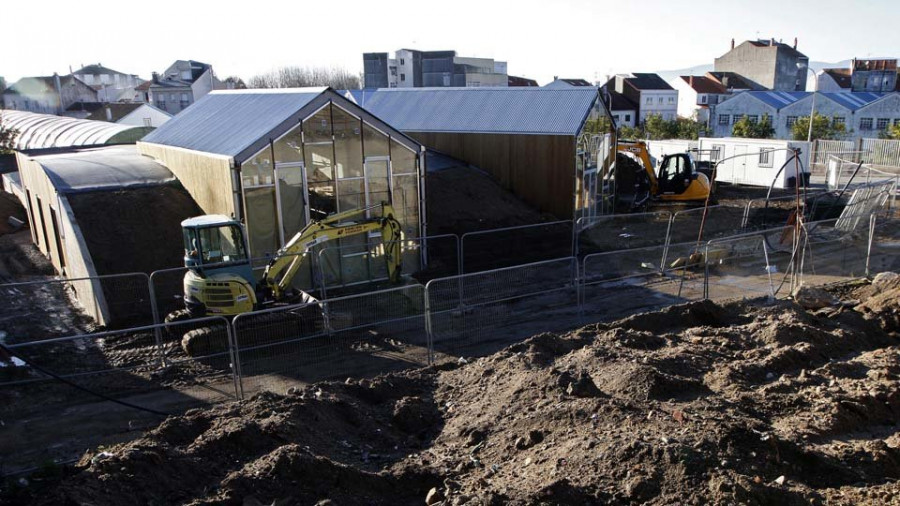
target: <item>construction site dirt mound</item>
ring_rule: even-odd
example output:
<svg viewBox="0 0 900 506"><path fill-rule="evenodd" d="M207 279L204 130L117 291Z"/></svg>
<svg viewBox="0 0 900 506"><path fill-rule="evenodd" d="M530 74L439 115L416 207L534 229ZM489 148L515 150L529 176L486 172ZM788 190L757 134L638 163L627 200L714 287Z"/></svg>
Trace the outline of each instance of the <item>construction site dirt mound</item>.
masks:
<svg viewBox="0 0 900 506"><path fill-rule="evenodd" d="M170 184L133 189L95 192L69 195L68 199L85 240L98 275L138 272L150 273L155 270L183 265L183 241L180 223L186 218L204 214L184 188L176 184Z"/></svg>
<svg viewBox="0 0 900 506"><path fill-rule="evenodd" d="M477 169L461 165L457 165L434 171L429 171L427 175L427 213L429 234L461 234L474 231L530 224L557 220L551 214L541 213L506 190L488 174Z"/></svg>
<svg viewBox="0 0 900 506"><path fill-rule="evenodd" d="M691 303L610 323L593 324L564 334L544 333L484 358L451 360L423 369L362 380L323 383L170 418L134 442L87 453L77 466L37 487L7 486L6 497L43 504L593 504L884 504L900 502L900 409L898 335L895 327L881 328L879 316L896 313L896 292L873 292L860 301L847 298L862 293L862 286L851 290L833 289L843 302L811 312L792 302Z"/></svg>

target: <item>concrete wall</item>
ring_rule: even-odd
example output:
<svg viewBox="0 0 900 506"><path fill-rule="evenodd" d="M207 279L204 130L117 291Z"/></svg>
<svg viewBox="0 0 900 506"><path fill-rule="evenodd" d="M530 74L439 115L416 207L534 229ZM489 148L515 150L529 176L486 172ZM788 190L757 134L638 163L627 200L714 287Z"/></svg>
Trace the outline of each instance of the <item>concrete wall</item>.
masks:
<svg viewBox="0 0 900 506"><path fill-rule="evenodd" d="M145 104L140 107L119 120L117 123L122 124L138 126L142 126L159 127L171 118L171 115ZM149 120L149 126L147 123Z"/></svg>
<svg viewBox="0 0 900 506"><path fill-rule="evenodd" d="M666 120L672 120L676 118L678 113L678 90L641 90L638 106L639 108L639 121L643 123L649 115L660 115Z"/></svg>
<svg viewBox="0 0 900 506"><path fill-rule="evenodd" d="M747 94L739 94L729 99L718 105L715 110L715 117L712 118L711 125L714 136L719 137L730 137L732 134L734 122L738 120L744 115L758 115L761 119L764 114L768 114L772 120L775 127L778 123L777 110L773 107ZM724 115L728 116L728 124L720 124L720 118Z"/></svg>
<svg viewBox="0 0 900 506"><path fill-rule="evenodd" d="M235 194L233 190L231 159L227 157L198 152L181 148L138 142L138 151L143 155L151 157L169 169L178 179L206 214L222 214L228 216L237 216L235 209Z"/></svg>
<svg viewBox="0 0 900 506"><path fill-rule="evenodd" d="M49 258L56 271L70 279L94 277L97 273L90 254L73 213L64 196L59 196L40 164L29 157L20 153L17 155L23 188L26 192L27 210L29 217L33 241L40 251ZM69 283L75 292L76 299L88 315L101 325L107 325L110 320L109 310L100 282L96 280L82 280ZM58 228L54 226L52 216L55 216Z"/></svg>
<svg viewBox="0 0 900 506"><path fill-rule="evenodd" d="M734 72L768 89L778 91L806 91L805 67L808 63L808 58L800 58L789 49L781 46L756 46L746 41L715 60L714 67L716 72ZM804 68L797 69L797 62L803 63Z"/></svg>

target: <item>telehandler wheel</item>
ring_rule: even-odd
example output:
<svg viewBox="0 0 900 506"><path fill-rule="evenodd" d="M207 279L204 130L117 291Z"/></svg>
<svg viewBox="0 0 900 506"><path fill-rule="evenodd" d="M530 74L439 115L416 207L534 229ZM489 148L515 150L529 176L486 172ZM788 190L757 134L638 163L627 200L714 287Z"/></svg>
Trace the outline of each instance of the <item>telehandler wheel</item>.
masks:
<svg viewBox="0 0 900 506"><path fill-rule="evenodd" d="M201 327L184 333L181 343L182 348L188 356L195 357L201 357L226 352L228 349L228 337L225 328Z"/></svg>

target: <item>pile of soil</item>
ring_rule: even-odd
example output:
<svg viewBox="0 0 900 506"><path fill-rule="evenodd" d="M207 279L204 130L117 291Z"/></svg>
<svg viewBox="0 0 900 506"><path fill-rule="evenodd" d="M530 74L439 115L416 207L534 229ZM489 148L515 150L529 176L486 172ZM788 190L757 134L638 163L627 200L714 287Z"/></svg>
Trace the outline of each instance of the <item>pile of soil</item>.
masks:
<svg viewBox="0 0 900 506"><path fill-rule="evenodd" d="M179 183L133 189L73 194L67 197L84 237L98 275L138 272L150 273L155 270L183 265L183 241L180 223L185 219L204 214L188 193Z"/></svg>
<svg viewBox="0 0 900 506"><path fill-rule="evenodd" d="M429 235L450 234L461 234L474 231L530 224L557 220L551 214L541 213L506 190L488 174L477 169L462 165L458 165L435 171L429 171L426 177L427 199L426 203Z"/></svg>
<svg viewBox="0 0 900 506"><path fill-rule="evenodd" d="M896 316L900 310L900 288L888 285L835 290L845 303L810 312L791 302L691 303L606 324L595 324L564 334L542 334L481 360L446 361L433 367L366 380L325 383L173 417L134 442L87 454L64 478L40 482L32 488L7 485L7 498L44 504L310 504L330 500L329 504L522 504L545 503L586 504L885 504L900 500L900 432L900 392L895 388L900 375Z"/></svg>
<svg viewBox="0 0 900 506"><path fill-rule="evenodd" d="M27 212L15 195L0 191L0 236L17 231L10 223L8 218L13 217L23 222L23 228L28 228L28 223Z"/></svg>

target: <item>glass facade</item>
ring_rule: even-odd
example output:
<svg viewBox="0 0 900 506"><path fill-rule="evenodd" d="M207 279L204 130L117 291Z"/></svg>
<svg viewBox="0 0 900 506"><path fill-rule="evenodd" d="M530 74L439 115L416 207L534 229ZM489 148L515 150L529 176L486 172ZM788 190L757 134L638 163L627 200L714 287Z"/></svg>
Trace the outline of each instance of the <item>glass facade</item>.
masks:
<svg viewBox="0 0 900 506"><path fill-rule="evenodd" d="M421 204L419 154L353 113L330 102L303 120L295 127L241 166L246 223L253 257L271 255L311 221L320 220L332 214L377 206L383 202L391 203L404 232L404 274L419 270L419 245L410 239L419 237ZM321 271L327 286L360 283L387 277L379 233L374 232L331 241L318 246L314 256L321 260ZM299 288L310 289L320 270L310 261L310 267L301 271L296 284ZM379 215L381 209L373 208L365 213L369 218Z"/></svg>

